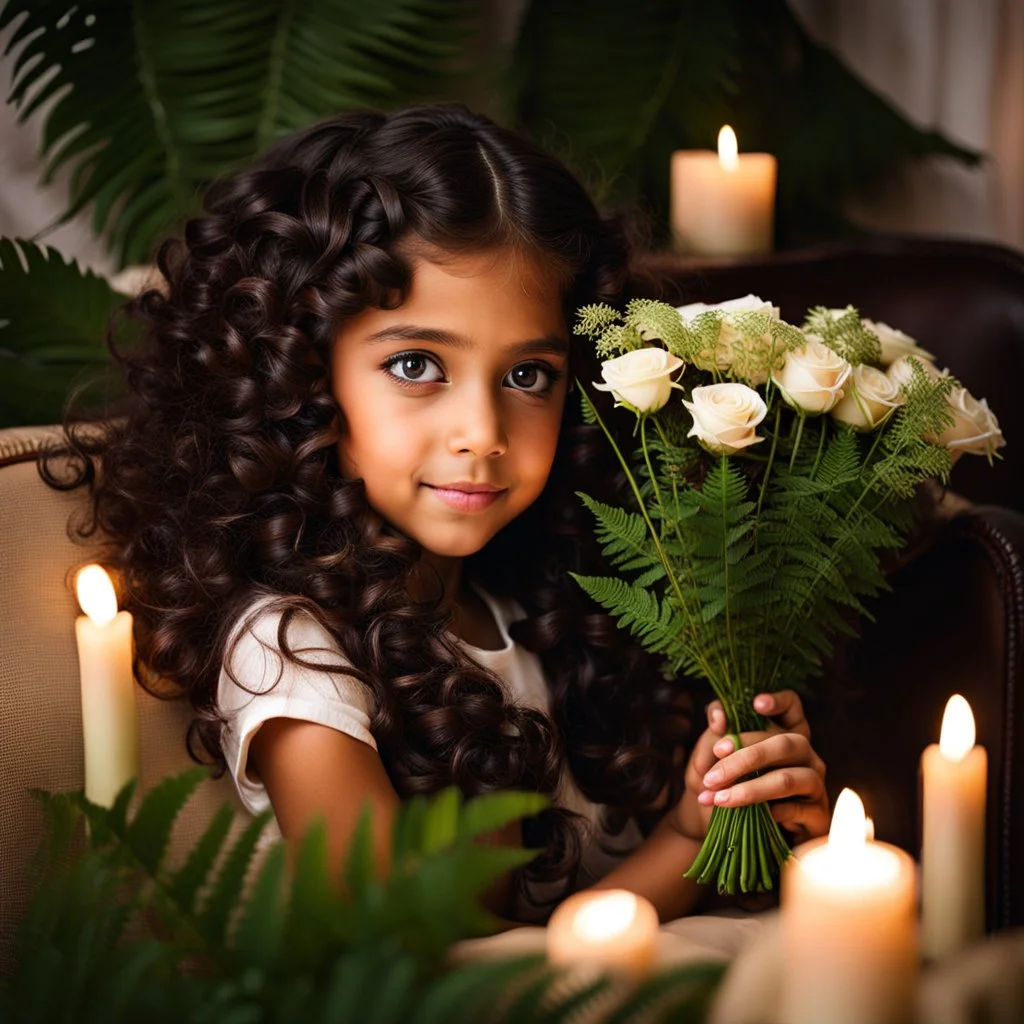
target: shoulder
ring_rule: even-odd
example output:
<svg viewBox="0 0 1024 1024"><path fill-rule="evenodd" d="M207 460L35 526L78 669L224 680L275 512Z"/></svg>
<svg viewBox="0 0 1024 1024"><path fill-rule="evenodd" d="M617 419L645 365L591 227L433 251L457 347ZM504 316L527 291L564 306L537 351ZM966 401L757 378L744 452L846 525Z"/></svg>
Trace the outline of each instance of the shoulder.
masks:
<svg viewBox="0 0 1024 1024"><path fill-rule="evenodd" d="M229 632L225 647L218 688L218 701L222 710L228 711L251 698L279 690L285 693L299 688L320 691L329 699L338 697L366 706L370 691L356 678L358 674L334 637L310 611L275 598L261 597L247 606L238 617Z"/></svg>

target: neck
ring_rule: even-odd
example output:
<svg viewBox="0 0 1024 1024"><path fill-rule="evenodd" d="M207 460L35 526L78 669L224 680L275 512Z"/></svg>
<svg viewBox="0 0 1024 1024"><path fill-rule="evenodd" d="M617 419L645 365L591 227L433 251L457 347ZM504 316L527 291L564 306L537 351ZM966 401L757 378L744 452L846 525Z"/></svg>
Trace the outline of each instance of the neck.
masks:
<svg viewBox="0 0 1024 1024"><path fill-rule="evenodd" d="M440 584L443 608L450 609L459 603L462 586L462 558L443 557L424 551L419 569L410 584L411 595L418 600L436 595L438 584Z"/></svg>

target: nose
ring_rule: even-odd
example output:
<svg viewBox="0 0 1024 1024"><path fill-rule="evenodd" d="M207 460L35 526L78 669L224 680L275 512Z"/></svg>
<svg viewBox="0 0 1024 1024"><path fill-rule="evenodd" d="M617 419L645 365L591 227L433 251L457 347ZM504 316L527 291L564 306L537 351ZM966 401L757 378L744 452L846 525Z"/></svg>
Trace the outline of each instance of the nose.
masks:
<svg viewBox="0 0 1024 1024"><path fill-rule="evenodd" d="M505 427L500 394L495 394L491 388L482 385L470 391L465 389L459 394L452 394L452 426L448 441L450 451L454 454L468 454L481 458L492 458L502 456L508 449L508 439Z"/></svg>

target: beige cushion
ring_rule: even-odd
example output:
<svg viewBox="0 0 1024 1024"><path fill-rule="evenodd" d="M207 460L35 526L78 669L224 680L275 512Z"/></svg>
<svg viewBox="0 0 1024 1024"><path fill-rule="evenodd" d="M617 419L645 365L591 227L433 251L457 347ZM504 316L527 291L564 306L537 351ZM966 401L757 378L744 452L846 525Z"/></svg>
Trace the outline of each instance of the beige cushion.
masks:
<svg viewBox="0 0 1024 1024"><path fill-rule="evenodd" d="M12 939L30 893L24 870L43 833L44 814L28 792L32 787L53 791L83 788L83 747L79 683L74 621L79 612L70 584L72 570L90 559L90 549L68 539L68 515L85 500L84 490L67 493L54 491L41 481L33 460L11 462L34 449L52 428L0 430L0 977L9 974L14 962ZM181 703L158 701L139 688L136 692L140 743L140 786L143 793L167 775L193 765L184 748L189 709ZM236 831L248 819L228 778L206 781L180 817L170 856L179 862L182 850L192 845L216 808L228 800L239 810Z"/></svg>

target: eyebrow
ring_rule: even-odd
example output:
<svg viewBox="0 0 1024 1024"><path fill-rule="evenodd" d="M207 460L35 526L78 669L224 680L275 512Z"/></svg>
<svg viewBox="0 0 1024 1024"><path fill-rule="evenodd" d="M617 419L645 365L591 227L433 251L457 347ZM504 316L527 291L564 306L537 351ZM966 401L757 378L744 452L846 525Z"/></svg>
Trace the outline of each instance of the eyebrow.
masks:
<svg viewBox="0 0 1024 1024"><path fill-rule="evenodd" d="M459 350L465 350L472 347L472 342L466 337L442 329L410 325L395 325L373 333L365 339L372 344L387 341L424 341ZM562 355L567 355L569 351L569 341L554 334L540 338L523 341L510 347L510 355L516 355L538 351Z"/></svg>

